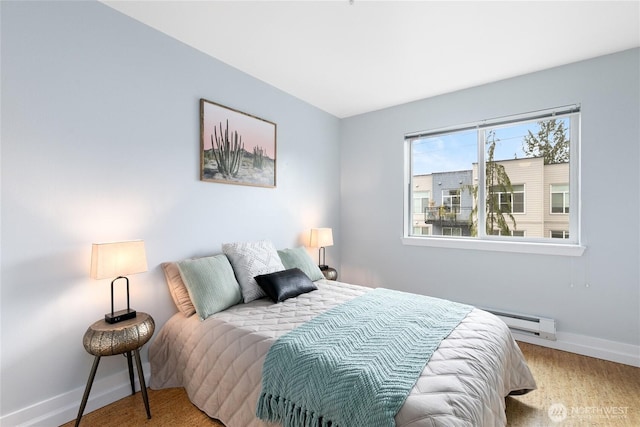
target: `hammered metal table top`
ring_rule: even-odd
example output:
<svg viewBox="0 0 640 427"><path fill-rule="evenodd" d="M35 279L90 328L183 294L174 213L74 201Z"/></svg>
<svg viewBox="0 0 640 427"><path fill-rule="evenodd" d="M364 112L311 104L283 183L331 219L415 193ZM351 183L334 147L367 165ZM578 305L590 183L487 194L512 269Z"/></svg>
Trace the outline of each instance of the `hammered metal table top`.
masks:
<svg viewBox="0 0 640 427"><path fill-rule="evenodd" d="M153 335L155 328L155 324L153 319L149 314L142 312L137 312L137 317L113 324L107 323L104 319L96 321L87 330L83 338L83 344L87 352L95 356L106 356L125 353L142 347Z"/></svg>

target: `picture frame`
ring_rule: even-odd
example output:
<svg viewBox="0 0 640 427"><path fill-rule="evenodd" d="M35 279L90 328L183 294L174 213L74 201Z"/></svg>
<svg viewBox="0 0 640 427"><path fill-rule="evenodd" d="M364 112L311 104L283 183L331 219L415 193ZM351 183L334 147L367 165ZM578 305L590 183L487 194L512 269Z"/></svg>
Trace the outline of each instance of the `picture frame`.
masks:
<svg viewBox="0 0 640 427"><path fill-rule="evenodd" d="M201 127L200 148L200 177L201 181L272 188L276 188L277 134L277 124L266 120L205 99L200 99L200 123Z"/></svg>

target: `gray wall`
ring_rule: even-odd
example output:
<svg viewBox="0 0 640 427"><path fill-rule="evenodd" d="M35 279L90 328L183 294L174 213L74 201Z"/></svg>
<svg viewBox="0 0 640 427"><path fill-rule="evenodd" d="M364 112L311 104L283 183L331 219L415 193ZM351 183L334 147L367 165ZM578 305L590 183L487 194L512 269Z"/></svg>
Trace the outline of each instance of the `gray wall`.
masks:
<svg viewBox="0 0 640 427"><path fill-rule="evenodd" d="M633 345L640 345L639 242L639 185L640 49L627 51L349 118L342 121L341 170L341 278L351 282L387 287L448 298L477 305L556 318L558 331ZM581 258L410 246L401 244L403 213L403 134L565 105L582 104L582 233L587 250Z"/></svg>
<svg viewBox="0 0 640 427"><path fill-rule="evenodd" d="M2 91L1 324L2 341L1 374L2 416L72 391L69 400L74 416L93 360L82 347L82 337L88 326L109 310L109 280L94 281L89 278L91 243L142 238L146 243L149 272L131 276L131 307L152 314L159 328L175 311L159 266L160 262L219 252L222 242L269 239L279 248L302 245L310 227L330 226L339 240L339 120L125 16L98 2L1 2ZM199 101L202 97L277 123L277 189L199 182ZM104 358L98 370L98 381L126 369L124 358ZM327 261L336 266L340 248L338 244L327 251Z"/></svg>

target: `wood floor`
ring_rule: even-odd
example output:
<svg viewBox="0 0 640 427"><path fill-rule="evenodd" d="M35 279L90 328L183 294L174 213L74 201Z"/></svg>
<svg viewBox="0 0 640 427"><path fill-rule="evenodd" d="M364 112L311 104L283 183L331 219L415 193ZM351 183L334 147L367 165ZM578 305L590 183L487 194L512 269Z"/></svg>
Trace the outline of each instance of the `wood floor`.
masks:
<svg viewBox="0 0 640 427"><path fill-rule="evenodd" d="M526 395L506 398L508 425L528 427L555 426L594 426L635 427L640 426L640 368L623 365L524 343L519 343L538 385L538 389ZM147 420L140 392L83 416L81 426L119 427L123 426L222 427L221 423L211 419L189 402L184 389L149 390L149 396L152 418ZM72 427L75 420L63 426Z"/></svg>

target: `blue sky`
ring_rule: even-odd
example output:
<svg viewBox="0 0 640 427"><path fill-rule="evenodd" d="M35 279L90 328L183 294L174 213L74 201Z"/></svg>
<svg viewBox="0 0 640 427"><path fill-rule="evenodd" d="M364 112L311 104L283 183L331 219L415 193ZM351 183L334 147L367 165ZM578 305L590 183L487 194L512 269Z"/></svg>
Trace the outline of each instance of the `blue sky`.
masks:
<svg viewBox="0 0 640 427"><path fill-rule="evenodd" d="M471 169L473 163L477 162L477 130L468 131L434 136L412 142L412 159L414 175ZM538 129L537 122L528 122L528 123L495 128L497 140L494 160L505 160L526 157L522 148L524 137L529 129L535 134ZM568 119L566 119L565 128L568 128Z"/></svg>

